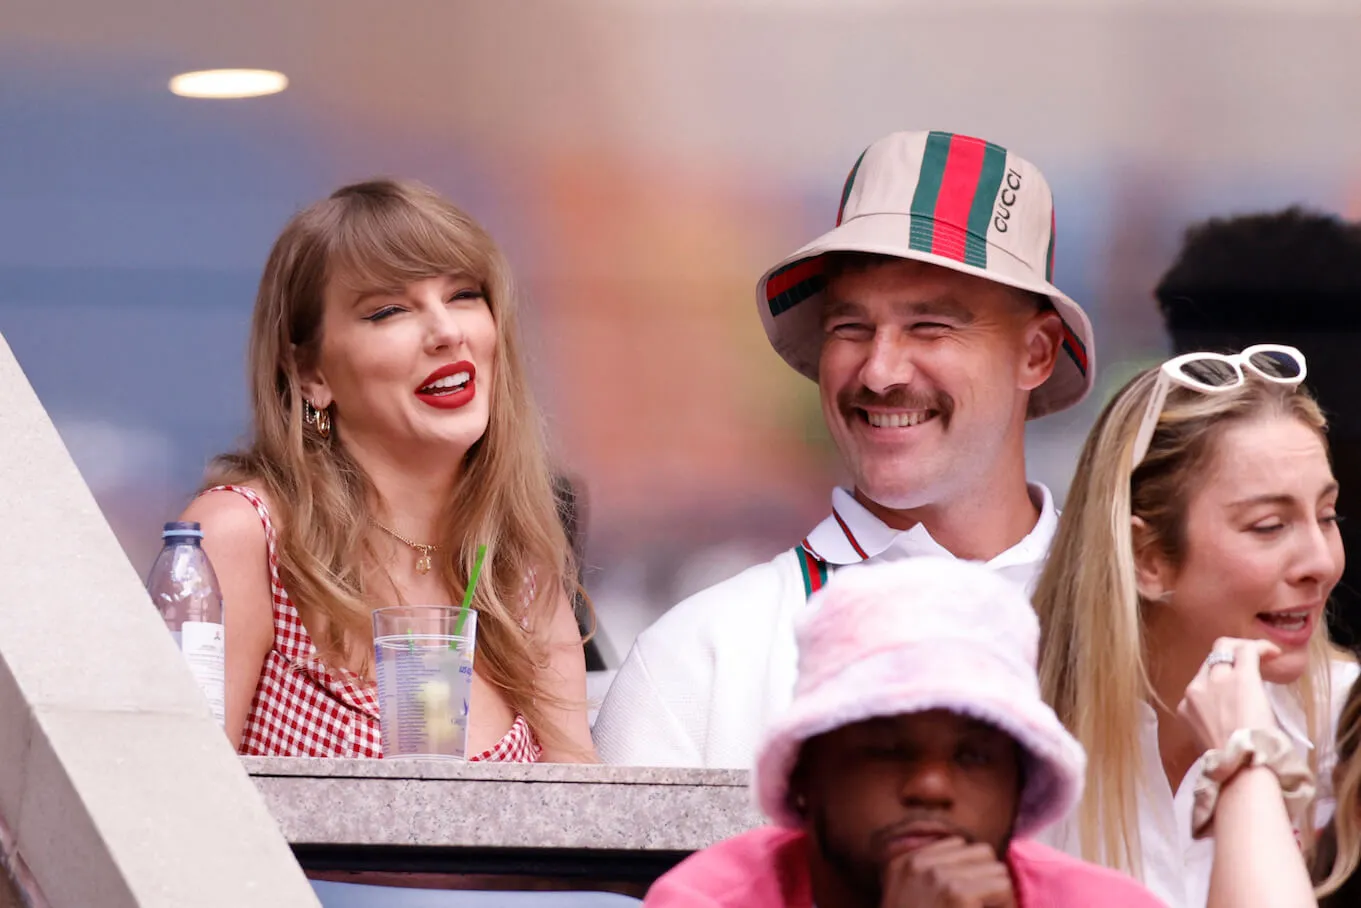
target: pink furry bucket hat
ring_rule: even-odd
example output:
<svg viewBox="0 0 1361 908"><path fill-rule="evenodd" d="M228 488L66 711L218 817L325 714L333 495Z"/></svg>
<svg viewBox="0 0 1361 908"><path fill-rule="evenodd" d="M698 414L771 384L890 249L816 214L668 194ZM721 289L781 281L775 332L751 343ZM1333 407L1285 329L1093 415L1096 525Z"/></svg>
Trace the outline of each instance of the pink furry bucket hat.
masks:
<svg viewBox="0 0 1361 908"><path fill-rule="evenodd" d="M1084 751L1041 698L1036 674L1039 622L1022 588L978 564L924 556L894 563L842 569L811 601L795 626L800 659L793 702L768 730L751 780L759 808L778 825L796 827L802 822L789 803L789 780L804 741L843 726L873 718L944 709L988 722L1011 735L1022 746L1026 762L1015 835L1030 835L1065 817L1081 798L1086 761Z"/></svg>

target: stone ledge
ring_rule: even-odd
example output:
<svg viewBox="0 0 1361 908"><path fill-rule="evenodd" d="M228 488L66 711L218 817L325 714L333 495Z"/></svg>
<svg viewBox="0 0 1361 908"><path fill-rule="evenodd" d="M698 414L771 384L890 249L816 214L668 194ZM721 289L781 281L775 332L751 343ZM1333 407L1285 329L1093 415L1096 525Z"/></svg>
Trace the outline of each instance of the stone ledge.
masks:
<svg viewBox="0 0 1361 908"><path fill-rule="evenodd" d="M247 757L240 758L248 773L257 778L280 777L478 780L598 784L673 785L747 789L749 776L744 770L629 766L598 764L552 764L472 763L436 760L306 758L300 757Z"/></svg>
<svg viewBox="0 0 1361 908"><path fill-rule="evenodd" d="M762 818L751 803L744 771L579 765L462 764L430 761L246 758L242 759L289 842L294 845L330 845L691 852L761 824Z"/></svg>
<svg viewBox="0 0 1361 908"><path fill-rule="evenodd" d="M26 899L39 890L51 905L108 908L252 908L318 906L316 896L202 697L121 548L8 347L0 336L0 507L0 814L10 872L21 865L33 883L19 879Z"/></svg>

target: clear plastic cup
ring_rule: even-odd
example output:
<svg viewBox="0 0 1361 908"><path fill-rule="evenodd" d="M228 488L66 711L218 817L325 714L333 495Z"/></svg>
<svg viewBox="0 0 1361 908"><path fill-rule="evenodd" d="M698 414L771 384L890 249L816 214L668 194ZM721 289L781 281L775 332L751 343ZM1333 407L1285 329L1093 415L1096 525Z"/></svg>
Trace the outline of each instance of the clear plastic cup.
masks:
<svg viewBox="0 0 1361 908"><path fill-rule="evenodd" d="M452 606L402 606L375 610L373 614L377 683L384 759L412 758L465 760L477 613Z"/></svg>

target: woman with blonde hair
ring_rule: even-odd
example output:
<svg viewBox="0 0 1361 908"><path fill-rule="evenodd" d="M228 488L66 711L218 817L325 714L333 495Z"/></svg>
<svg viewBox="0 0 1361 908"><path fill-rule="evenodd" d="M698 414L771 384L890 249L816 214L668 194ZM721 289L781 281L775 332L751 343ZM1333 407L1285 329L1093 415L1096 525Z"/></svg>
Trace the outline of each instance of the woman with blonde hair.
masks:
<svg viewBox="0 0 1361 908"><path fill-rule="evenodd" d="M1279 735L1317 770L1327 759L1335 710L1333 692L1346 689L1356 674L1355 664L1334 659L1326 637L1323 608L1344 567L1336 513L1337 486L1329 463L1323 416L1303 385L1305 357L1293 348L1261 344L1236 355L1187 354L1134 377L1106 406L1084 447L1051 552L1033 599L1043 627L1039 670L1044 696L1089 754L1087 792L1074 818L1048 838L1064 851L1132 873L1174 908L1206 906L1214 851L1214 839L1193 833L1194 790L1206 764L1206 750L1188 719L1177 711L1189 684L1206 663L1231 661L1233 654L1213 650L1219 638L1266 640L1281 652L1263 665ZM1292 823L1298 840L1307 847L1313 830L1308 811L1297 811ZM1326 789L1317 800L1321 819L1331 807Z"/></svg>
<svg viewBox="0 0 1361 908"><path fill-rule="evenodd" d="M1336 767L1333 774L1336 802L1333 818L1321 836L1314 866L1321 906L1325 908L1344 908L1361 904L1361 680L1351 689L1338 720Z"/></svg>
<svg viewBox="0 0 1361 908"><path fill-rule="evenodd" d="M382 749L373 672L371 611L397 604L457 604L462 599L479 545L487 548L476 590L477 650L467 748L479 760L594 761L587 720L582 640L570 601L576 587L571 552L557 516L541 428L522 364L509 268L492 239L470 217L432 191L412 183L378 180L344 187L293 217L274 244L260 284L248 346L254 427L248 446L213 462L205 489L182 516L203 526L205 547L220 579L226 615L226 729L242 754L379 757Z"/></svg>

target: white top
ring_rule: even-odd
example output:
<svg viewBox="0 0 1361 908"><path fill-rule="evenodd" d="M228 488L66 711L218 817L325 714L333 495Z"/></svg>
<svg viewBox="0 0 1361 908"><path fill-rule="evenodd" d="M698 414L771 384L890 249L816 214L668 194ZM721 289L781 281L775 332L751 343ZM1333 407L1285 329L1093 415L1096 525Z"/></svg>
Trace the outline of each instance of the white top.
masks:
<svg viewBox="0 0 1361 908"><path fill-rule="evenodd" d="M767 723L790 703L796 678L797 656L792 623L807 601L798 555L787 550L769 562L751 568L678 604L639 636L606 696L592 733L599 754L605 763L750 769ZM926 555L952 557L920 524L905 532L888 527L841 488L832 493L833 513L802 540L804 548L839 571ZM1017 544L989 561L987 565L1032 592L1059 521L1049 491L1041 485L1030 485L1030 493L1041 514L1033 530Z"/></svg>
<svg viewBox="0 0 1361 908"><path fill-rule="evenodd" d="M1204 757L1198 758L1173 794L1164 771L1158 747L1158 722L1156 712L1147 704L1141 704L1140 744L1145 764L1139 801L1138 827L1142 854L1142 883L1171 908L1206 908L1213 860L1213 839L1194 840L1191 833L1195 783L1200 773ZM1319 754L1315 819L1316 828L1321 828L1333 814L1332 768L1336 760L1332 745L1336 720L1360 668L1351 660L1333 663L1331 686L1331 708L1325 741ZM1294 742L1299 753L1306 757L1313 746L1309 739L1302 707L1285 687L1268 684L1269 692L1278 724ZM1080 843L1075 816L1035 837L1039 840L1074 856L1080 856Z"/></svg>

